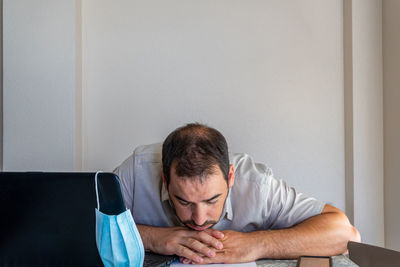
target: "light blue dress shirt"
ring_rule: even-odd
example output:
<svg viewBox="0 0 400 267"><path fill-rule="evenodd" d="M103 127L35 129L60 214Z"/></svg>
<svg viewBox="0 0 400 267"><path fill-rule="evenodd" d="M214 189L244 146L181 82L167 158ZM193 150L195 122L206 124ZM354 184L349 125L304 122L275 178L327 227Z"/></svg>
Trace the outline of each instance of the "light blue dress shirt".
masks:
<svg viewBox="0 0 400 267"><path fill-rule="evenodd" d="M243 154L230 154L230 163L234 165L235 175L235 182L229 193L225 203L221 219L213 228L219 230L233 230L245 232L260 230L288 228L322 212L325 203L297 192L283 181L273 177L272 170L263 164L255 163L249 155ZM126 206L131 210L136 224L165 227L181 225L169 201L169 196L162 183L161 174L162 170L161 143L137 147L132 155L113 171L119 176Z"/></svg>

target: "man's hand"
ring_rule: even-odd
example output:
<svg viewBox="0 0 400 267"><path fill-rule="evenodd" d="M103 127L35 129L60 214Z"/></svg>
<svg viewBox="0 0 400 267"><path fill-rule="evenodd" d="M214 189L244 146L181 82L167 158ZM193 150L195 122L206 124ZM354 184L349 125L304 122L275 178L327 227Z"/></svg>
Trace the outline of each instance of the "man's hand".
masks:
<svg viewBox="0 0 400 267"><path fill-rule="evenodd" d="M249 262L257 260L259 258L258 243L257 232L247 233L240 232L228 230L223 232L225 237L221 239L223 245L223 249L216 251L216 256L211 258L209 257L203 257L203 263L207 264L212 263L230 263Z"/></svg>
<svg viewBox="0 0 400 267"><path fill-rule="evenodd" d="M217 250L214 252L216 253L215 257L209 257L204 254L202 264L219 263L230 263L249 262L257 260L259 258L258 243L257 232L249 233L245 233L228 230L222 232L224 233L224 237L220 240L223 245L223 249ZM187 259L182 258L181 261L186 264L190 263L193 264L197 263Z"/></svg>
<svg viewBox="0 0 400 267"><path fill-rule="evenodd" d="M216 252L224 247L218 239L225 237L223 233L217 230L209 229L200 232L188 229L184 227L169 227L165 228L140 225L137 226L142 237L145 248L157 253L165 255L177 255L187 259L187 260L198 264L204 261L203 256L210 258L216 257Z"/></svg>

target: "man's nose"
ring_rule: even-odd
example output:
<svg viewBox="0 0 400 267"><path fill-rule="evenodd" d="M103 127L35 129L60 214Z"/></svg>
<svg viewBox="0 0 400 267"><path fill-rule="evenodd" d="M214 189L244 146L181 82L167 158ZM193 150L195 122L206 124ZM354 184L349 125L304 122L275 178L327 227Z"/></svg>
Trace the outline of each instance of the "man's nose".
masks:
<svg viewBox="0 0 400 267"><path fill-rule="evenodd" d="M196 225L200 226L204 224L207 220L207 213L205 208L200 206L198 206L193 208L192 213L192 219Z"/></svg>

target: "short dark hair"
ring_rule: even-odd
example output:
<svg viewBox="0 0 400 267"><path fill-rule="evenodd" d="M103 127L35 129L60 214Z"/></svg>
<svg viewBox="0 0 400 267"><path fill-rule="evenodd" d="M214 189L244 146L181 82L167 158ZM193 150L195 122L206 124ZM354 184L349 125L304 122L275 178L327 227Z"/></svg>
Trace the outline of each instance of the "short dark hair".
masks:
<svg viewBox="0 0 400 267"><path fill-rule="evenodd" d="M199 177L202 179L211 174L215 173L215 166L217 165L223 173L224 178L228 183L229 167L229 158L227 142L225 138L220 132L215 129L199 123L190 123L186 125L178 128L168 135L163 144L162 151L162 156L163 172L166 178L167 184L169 186L171 167L175 160L176 164L175 170L178 177Z"/></svg>

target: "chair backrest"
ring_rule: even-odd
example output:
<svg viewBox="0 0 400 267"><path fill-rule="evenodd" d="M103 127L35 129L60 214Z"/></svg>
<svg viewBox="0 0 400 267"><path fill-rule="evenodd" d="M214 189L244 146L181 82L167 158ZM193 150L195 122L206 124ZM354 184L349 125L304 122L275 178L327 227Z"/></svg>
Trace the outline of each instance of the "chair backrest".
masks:
<svg viewBox="0 0 400 267"><path fill-rule="evenodd" d="M387 267L400 266L400 252L380 247L370 245L356 242L349 242L348 245L349 255L350 259L358 265L362 267L374 267L372 266Z"/></svg>
<svg viewBox="0 0 400 267"><path fill-rule="evenodd" d="M103 266L97 250L95 232L95 214L96 202L94 173L51 173L39 172L35 173L19 172L0 172L0 210L1 214L0 227L0 266ZM117 214L125 210L118 177L111 173L100 173L98 178L101 212L108 214Z"/></svg>

